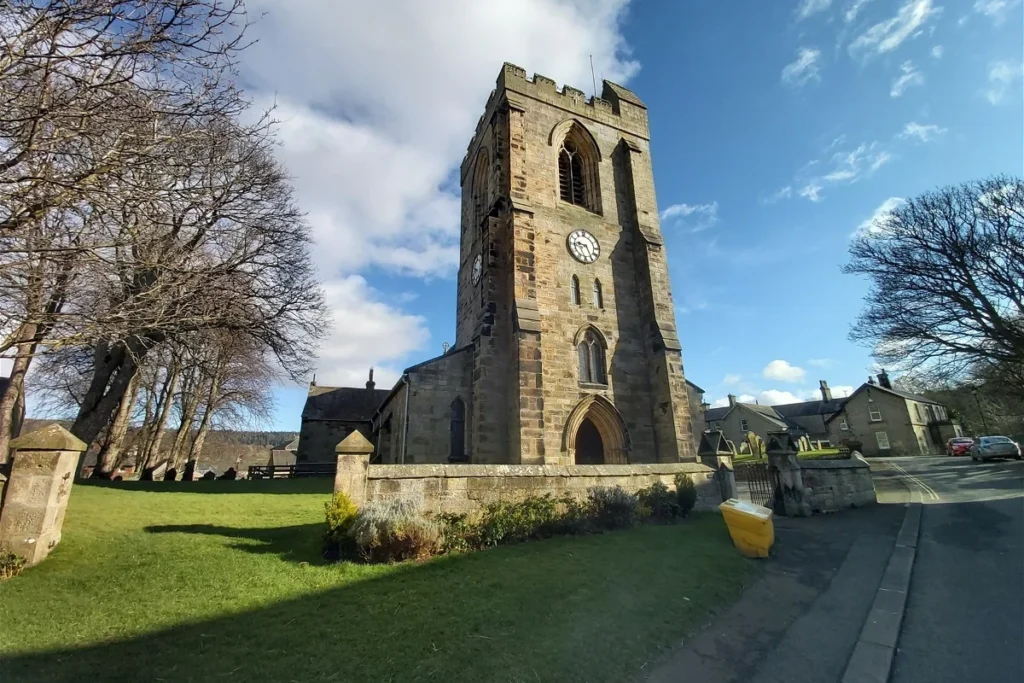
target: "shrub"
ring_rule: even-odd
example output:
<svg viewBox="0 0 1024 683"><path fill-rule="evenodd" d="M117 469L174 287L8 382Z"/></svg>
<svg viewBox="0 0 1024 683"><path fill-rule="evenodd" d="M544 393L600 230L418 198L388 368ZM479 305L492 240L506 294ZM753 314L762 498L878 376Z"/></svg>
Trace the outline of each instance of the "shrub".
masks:
<svg viewBox="0 0 1024 683"><path fill-rule="evenodd" d="M547 494L543 497L529 497L518 502L503 501L487 504L477 526L477 542L483 547L547 537L559 532L560 518L557 501Z"/></svg>
<svg viewBox="0 0 1024 683"><path fill-rule="evenodd" d="M559 500L559 517L556 523L556 529L555 533L569 535L590 533L594 531L593 514L593 507L589 499L581 500L568 495Z"/></svg>
<svg viewBox="0 0 1024 683"><path fill-rule="evenodd" d="M349 532L358 510L346 494L340 492L335 494L330 502L325 503L326 521L326 530L323 538L324 556L329 559L340 559L344 557L351 557L354 553L354 545Z"/></svg>
<svg viewBox="0 0 1024 683"><path fill-rule="evenodd" d="M627 528L633 526L637 522L639 504L637 496L619 487L614 488L595 488L590 490L589 497L593 512L594 520L596 527L610 530Z"/></svg>
<svg viewBox="0 0 1024 683"><path fill-rule="evenodd" d="M0 554L0 580L5 580L14 577L21 573L25 566L26 559L12 552L4 552Z"/></svg>
<svg viewBox="0 0 1024 683"><path fill-rule="evenodd" d="M663 522L671 521L683 515L681 510L677 495L660 482L656 482L649 487L638 491L637 495L641 506L650 509L649 517L656 521Z"/></svg>
<svg viewBox="0 0 1024 683"><path fill-rule="evenodd" d="M441 551L442 544L441 525L435 520L426 518L418 512L416 504L407 500L374 501L358 511L351 525L349 533L360 556L368 562L397 562L412 559L424 559Z"/></svg>
<svg viewBox="0 0 1024 683"><path fill-rule="evenodd" d="M466 514L440 513L434 517L441 528L442 539L441 544L441 552L445 553L458 552L467 552L476 549L477 531L473 523L469 521Z"/></svg>
<svg viewBox="0 0 1024 683"><path fill-rule="evenodd" d="M690 477L681 473L676 475L675 480L677 501L680 509L681 516L687 517L695 506L697 498L697 492L694 484Z"/></svg>

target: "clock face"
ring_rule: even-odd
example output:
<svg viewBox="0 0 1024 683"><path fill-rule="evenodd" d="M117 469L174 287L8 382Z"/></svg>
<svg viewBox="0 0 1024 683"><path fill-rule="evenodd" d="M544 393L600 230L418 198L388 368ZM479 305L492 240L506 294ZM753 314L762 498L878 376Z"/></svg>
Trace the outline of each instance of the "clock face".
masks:
<svg viewBox="0 0 1024 683"><path fill-rule="evenodd" d="M473 262L471 278L472 278L472 284L474 285L478 284L482 274L482 256L479 254L477 254Z"/></svg>
<svg viewBox="0 0 1024 683"><path fill-rule="evenodd" d="M592 234L585 230L580 229L572 232L569 236L567 242L569 251L573 257L582 263L589 264L597 260L600 254L600 247L598 241Z"/></svg>

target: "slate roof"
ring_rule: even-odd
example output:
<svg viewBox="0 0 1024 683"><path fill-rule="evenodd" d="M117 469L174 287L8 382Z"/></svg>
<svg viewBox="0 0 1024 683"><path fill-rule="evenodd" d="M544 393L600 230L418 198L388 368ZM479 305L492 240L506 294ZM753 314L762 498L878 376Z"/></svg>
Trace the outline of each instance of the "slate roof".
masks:
<svg viewBox="0 0 1024 683"><path fill-rule="evenodd" d="M785 418L793 418L806 417L831 414L837 412L845 402L846 398L841 398L828 401L820 400L778 405L773 406L776 412Z"/></svg>
<svg viewBox="0 0 1024 683"><path fill-rule="evenodd" d="M288 442L279 444L273 447L272 446L272 450L279 451L297 451L299 446L299 438L298 436Z"/></svg>
<svg viewBox="0 0 1024 683"><path fill-rule="evenodd" d="M319 420L370 421L375 411L389 394L391 390L345 387L312 386L301 414L302 420Z"/></svg>
<svg viewBox="0 0 1024 683"><path fill-rule="evenodd" d="M899 396L903 398L920 402L938 405L942 405L941 402L919 395L895 389L886 388L879 385L866 385L866 384L861 387L869 386L873 389L884 391Z"/></svg>
<svg viewBox="0 0 1024 683"><path fill-rule="evenodd" d="M725 407L711 408L705 412L705 420L708 422L720 420L726 416L731 408L731 406L723 406Z"/></svg>

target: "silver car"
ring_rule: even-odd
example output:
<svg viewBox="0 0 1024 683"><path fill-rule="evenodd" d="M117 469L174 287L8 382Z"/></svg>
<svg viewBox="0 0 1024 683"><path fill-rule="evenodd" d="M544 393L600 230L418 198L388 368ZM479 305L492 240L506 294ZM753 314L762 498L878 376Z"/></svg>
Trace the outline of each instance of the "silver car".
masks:
<svg viewBox="0 0 1024 683"><path fill-rule="evenodd" d="M971 458L975 461L993 458L1011 458L1022 459L1022 453L1019 445L1006 436L982 436L974 441L970 449Z"/></svg>

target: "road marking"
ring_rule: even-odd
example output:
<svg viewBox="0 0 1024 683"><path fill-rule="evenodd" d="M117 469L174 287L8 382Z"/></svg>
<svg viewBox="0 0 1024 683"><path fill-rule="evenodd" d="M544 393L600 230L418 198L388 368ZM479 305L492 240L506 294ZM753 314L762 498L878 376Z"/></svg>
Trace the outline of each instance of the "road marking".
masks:
<svg viewBox="0 0 1024 683"><path fill-rule="evenodd" d="M929 498L936 501L940 500L940 497L936 491L925 482L908 472L898 464L890 461L888 464L892 466L908 479L912 482L916 484L928 494Z"/></svg>

